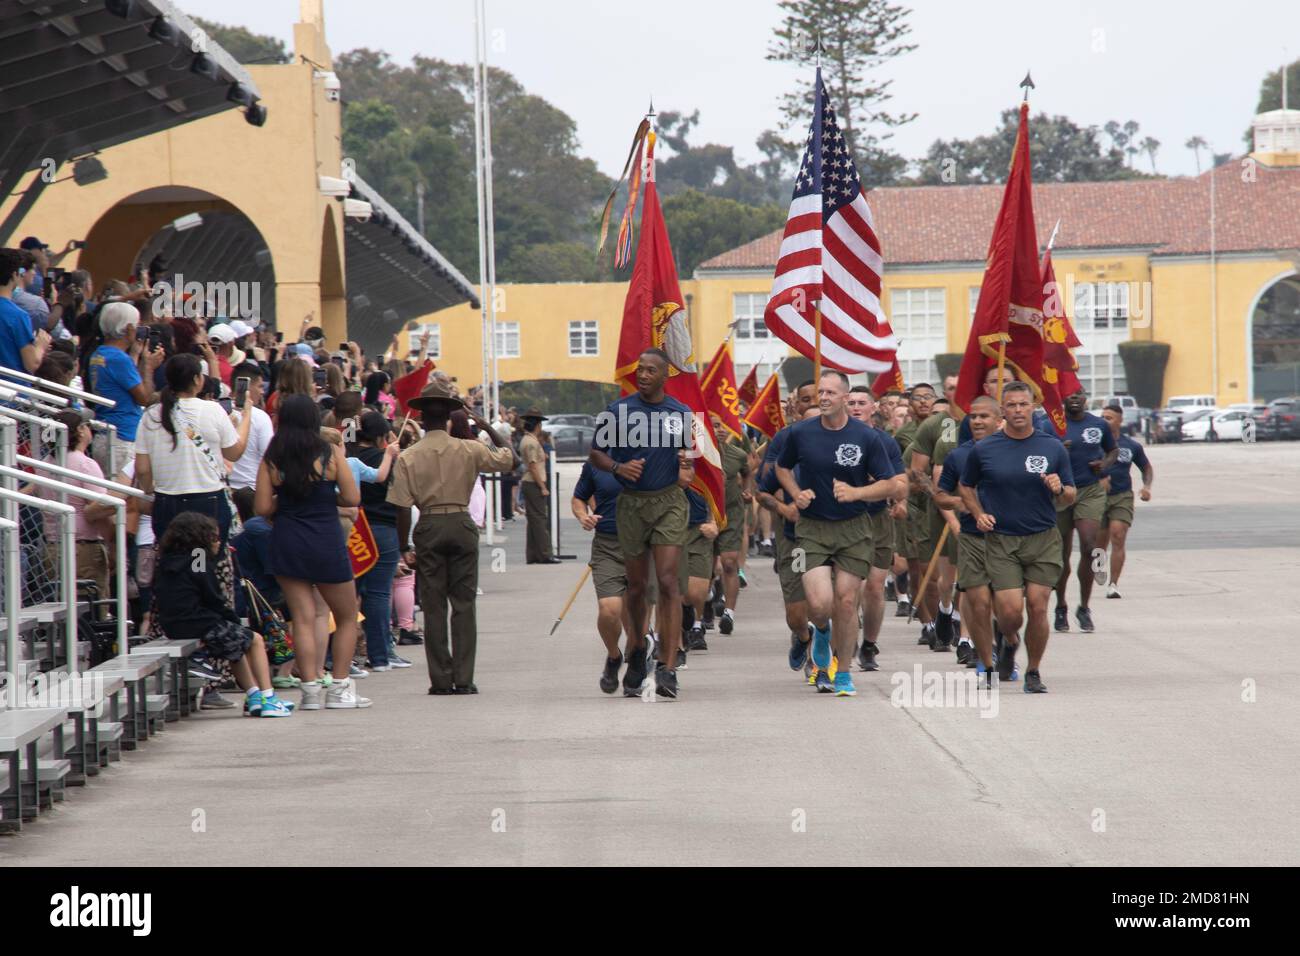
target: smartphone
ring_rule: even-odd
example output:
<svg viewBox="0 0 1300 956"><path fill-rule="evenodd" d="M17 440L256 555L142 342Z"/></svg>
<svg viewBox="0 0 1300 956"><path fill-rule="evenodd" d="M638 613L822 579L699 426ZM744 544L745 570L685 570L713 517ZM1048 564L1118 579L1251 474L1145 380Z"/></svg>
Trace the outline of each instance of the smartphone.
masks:
<svg viewBox="0 0 1300 956"><path fill-rule="evenodd" d="M148 350L151 352L162 345L162 329L151 327L148 334Z"/></svg>
<svg viewBox="0 0 1300 956"><path fill-rule="evenodd" d="M326 385L328 381L328 377L325 369L321 368L316 368L313 373L313 379L315 384L322 387Z"/></svg>
<svg viewBox="0 0 1300 956"><path fill-rule="evenodd" d="M275 332L275 342L278 344L282 344L284 341L284 332Z"/></svg>
<svg viewBox="0 0 1300 956"><path fill-rule="evenodd" d="M235 384L233 402L233 406L237 409L242 409L245 405L251 381L248 376L236 377Z"/></svg>
<svg viewBox="0 0 1300 956"><path fill-rule="evenodd" d="M71 249L78 250L86 248L87 244L86 240L72 240L70 243Z"/></svg>

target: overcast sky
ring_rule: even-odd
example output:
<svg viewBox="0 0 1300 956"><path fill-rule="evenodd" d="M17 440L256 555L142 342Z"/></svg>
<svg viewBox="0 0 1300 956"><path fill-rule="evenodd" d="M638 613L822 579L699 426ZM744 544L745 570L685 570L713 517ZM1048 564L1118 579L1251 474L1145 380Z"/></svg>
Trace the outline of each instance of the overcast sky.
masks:
<svg viewBox="0 0 1300 956"><path fill-rule="evenodd" d="M883 67L882 76L893 80L891 109L920 115L895 133L891 146L909 159L922 155L933 140L986 134L996 127L1000 111L1019 102L1018 84L1029 67L1038 86L1031 99L1034 109L1067 116L1083 126L1133 119L1162 145L1155 159L1159 173L1194 173L1194 157L1183 145L1192 134L1202 135L1220 152L1241 152L1264 72L1279 69L1289 37L1292 57L1300 53L1300 1L1246 0L1228 4L1203 0L1099 0L1092 2L1005 0L915 0L910 18L916 50ZM616 174L651 94L658 109L700 110L701 121L692 141L734 145L742 162L758 159L755 138L778 123L777 100L794 85L799 66L766 62L763 55L781 13L773 0L487 0L491 64L511 71L527 87L576 119L582 151L608 173ZM473 56L473 0L326 0L327 39L335 54L361 46L385 50L400 64L419 54L467 63ZM298 0L178 0L185 12L281 37L292 47L292 23L298 18ZM1145 156L1135 160L1143 170L1151 168Z"/></svg>

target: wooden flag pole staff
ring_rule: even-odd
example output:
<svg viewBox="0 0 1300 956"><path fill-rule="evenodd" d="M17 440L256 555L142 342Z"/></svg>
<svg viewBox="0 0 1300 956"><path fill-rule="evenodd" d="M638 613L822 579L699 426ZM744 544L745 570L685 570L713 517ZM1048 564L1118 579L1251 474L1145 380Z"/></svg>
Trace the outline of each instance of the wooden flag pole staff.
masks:
<svg viewBox="0 0 1300 956"><path fill-rule="evenodd" d="M567 613L591 573L591 568L589 564L584 569L583 573L560 614L557 618L550 631L548 637L553 635Z"/></svg>
<svg viewBox="0 0 1300 956"><path fill-rule="evenodd" d="M950 529L946 521L919 587L912 602L908 617L908 624L912 621L918 607L924 599L926 589L936 567L938 558L947 540Z"/></svg>
<svg viewBox="0 0 1300 956"><path fill-rule="evenodd" d="M814 367L814 382L818 389L822 372L821 338L822 318L818 302L814 309L815 352Z"/></svg>

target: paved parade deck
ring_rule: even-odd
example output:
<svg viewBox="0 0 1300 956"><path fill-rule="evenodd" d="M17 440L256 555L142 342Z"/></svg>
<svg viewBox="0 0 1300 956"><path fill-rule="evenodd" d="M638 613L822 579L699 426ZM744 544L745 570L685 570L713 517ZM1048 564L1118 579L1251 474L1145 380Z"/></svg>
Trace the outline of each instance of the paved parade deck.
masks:
<svg viewBox="0 0 1300 956"><path fill-rule="evenodd" d="M0 864L147 864L238 865L255 853L291 865L498 864L1293 864L1300 862L1300 831L1293 798L1300 759L1300 658L1295 649L1300 599L1300 443L1153 448L1156 501L1138 507L1121 602L1094 597L1095 635L1053 635L1042 672L1051 693L1029 698L1011 684L990 720L974 708L895 707L890 704L891 675L921 667L960 673L951 654L932 654L888 607L878 674L856 674L857 699L818 696L785 666L787 639L770 559L751 559L734 636L709 633L711 652L691 655L679 701L652 704L602 695L595 686L603 654L594 630L594 597L588 585L554 638L546 636L582 565L525 567L522 522L509 532L506 574L494 574L484 547L477 697L426 697L422 647L401 649L417 666L358 682L376 706L364 712L316 712L274 722L241 719L237 711L209 712L169 728L15 836L0 838ZM587 537L567 521L566 550L586 557ZM577 468L565 466L564 505ZM1243 682L1253 682L1254 702L1243 701Z"/></svg>

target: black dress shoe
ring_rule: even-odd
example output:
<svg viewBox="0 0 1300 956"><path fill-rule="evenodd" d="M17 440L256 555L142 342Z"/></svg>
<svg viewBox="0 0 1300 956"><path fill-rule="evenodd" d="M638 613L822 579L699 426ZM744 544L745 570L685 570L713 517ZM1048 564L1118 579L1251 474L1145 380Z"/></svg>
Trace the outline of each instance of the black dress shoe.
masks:
<svg viewBox="0 0 1300 956"><path fill-rule="evenodd" d="M552 557L539 562L545 564L563 564L562 560L554 557Z"/></svg>
<svg viewBox="0 0 1300 956"><path fill-rule="evenodd" d="M454 695L474 695L478 694L478 689L475 684L472 683L464 687L455 687L450 691Z"/></svg>
<svg viewBox="0 0 1300 956"><path fill-rule="evenodd" d="M428 695L452 695L455 691L451 688L431 688L428 691Z"/></svg>

